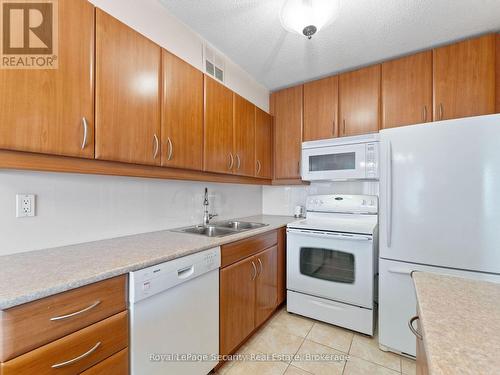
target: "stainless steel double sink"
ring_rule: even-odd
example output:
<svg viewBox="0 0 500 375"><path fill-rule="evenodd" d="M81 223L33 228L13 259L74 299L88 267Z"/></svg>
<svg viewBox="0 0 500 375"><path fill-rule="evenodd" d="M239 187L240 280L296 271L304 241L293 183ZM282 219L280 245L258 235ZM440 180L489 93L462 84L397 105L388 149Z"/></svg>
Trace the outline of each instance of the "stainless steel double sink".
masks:
<svg viewBox="0 0 500 375"><path fill-rule="evenodd" d="M246 231L263 227L268 226L268 224L260 223L230 220L212 223L207 225L199 225L181 228L172 230L172 231L193 234L201 235L209 237L222 237L243 232Z"/></svg>

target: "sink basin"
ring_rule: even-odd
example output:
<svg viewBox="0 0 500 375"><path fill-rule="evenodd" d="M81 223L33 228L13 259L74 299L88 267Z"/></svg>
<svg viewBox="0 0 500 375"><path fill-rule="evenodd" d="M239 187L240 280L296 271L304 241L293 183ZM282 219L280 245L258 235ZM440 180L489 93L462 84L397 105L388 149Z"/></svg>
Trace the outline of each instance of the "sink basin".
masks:
<svg viewBox="0 0 500 375"><path fill-rule="evenodd" d="M202 235L209 237L220 237L232 234L235 234L235 231L229 229L217 227L212 225L207 226L197 226L185 228L177 230L181 232L188 233Z"/></svg>
<svg viewBox="0 0 500 375"><path fill-rule="evenodd" d="M233 221L229 220L231 221L223 221L215 223L213 225L220 228L229 228L237 231L241 231L260 228L268 225L268 224L249 222L237 221Z"/></svg>
<svg viewBox="0 0 500 375"><path fill-rule="evenodd" d="M268 224L249 222L231 220L214 223L206 226L199 225L177 229L175 229L172 231L192 234L203 235L209 237L221 237L246 231L263 227L268 225Z"/></svg>

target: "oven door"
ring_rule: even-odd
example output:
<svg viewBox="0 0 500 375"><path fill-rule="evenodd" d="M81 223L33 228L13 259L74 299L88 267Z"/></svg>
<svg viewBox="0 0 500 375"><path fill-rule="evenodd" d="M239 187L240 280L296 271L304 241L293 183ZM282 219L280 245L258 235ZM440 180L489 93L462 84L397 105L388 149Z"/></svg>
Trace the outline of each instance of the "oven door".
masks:
<svg viewBox="0 0 500 375"><path fill-rule="evenodd" d="M373 308L374 261L373 240L372 236L351 234L341 234L337 233L295 229L287 229L287 289L315 296L368 308Z"/></svg>
<svg viewBox="0 0 500 375"><path fill-rule="evenodd" d="M348 145L340 145L324 147L308 148L303 148L302 153L302 179L307 181L322 180L335 180L366 179L366 144L350 144Z"/></svg>

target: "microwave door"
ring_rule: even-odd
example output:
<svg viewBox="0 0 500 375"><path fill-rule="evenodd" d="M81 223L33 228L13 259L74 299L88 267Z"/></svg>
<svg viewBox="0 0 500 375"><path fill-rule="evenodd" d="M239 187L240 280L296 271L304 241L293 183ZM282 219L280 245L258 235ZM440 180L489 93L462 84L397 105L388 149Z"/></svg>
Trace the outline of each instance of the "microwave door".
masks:
<svg viewBox="0 0 500 375"><path fill-rule="evenodd" d="M366 144L360 144L358 145L335 146L329 147L322 147L307 149L303 149L302 174L303 180L313 181L314 180L339 180L362 179L366 178Z"/></svg>

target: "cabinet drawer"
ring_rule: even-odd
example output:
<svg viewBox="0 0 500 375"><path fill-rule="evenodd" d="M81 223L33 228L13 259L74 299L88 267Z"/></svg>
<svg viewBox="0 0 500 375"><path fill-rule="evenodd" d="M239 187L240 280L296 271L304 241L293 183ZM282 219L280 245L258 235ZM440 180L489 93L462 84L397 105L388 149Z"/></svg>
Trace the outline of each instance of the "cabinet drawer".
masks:
<svg viewBox="0 0 500 375"><path fill-rule="evenodd" d="M126 309L126 277L125 275L89 285L8 309L0 312L0 330L2 334L0 342L0 362L6 361L97 322Z"/></svg>
<svg viewBox="0 0 500 375"><path fill-rule="evenodd" d="M127 375L129 371L128 368L128 349L126 348L100 363L81 373L81 375Z"/></svg>
<svg viewBox="0 0 500 375"><path fill-rule="evenodd" d="M0 374L5 375L75 375L102 361L117 352L127 347L128 343L128 327L127 312L125 311L62 338L2 364Z"/></svg>
<svg viewBox="0 0 500 375"><path fill-rule="evenodd" d="M263 234L258 235L222 246L221 249L221 268L227 266L247 257L266 249L277 244L277 229Z"/></svg>

